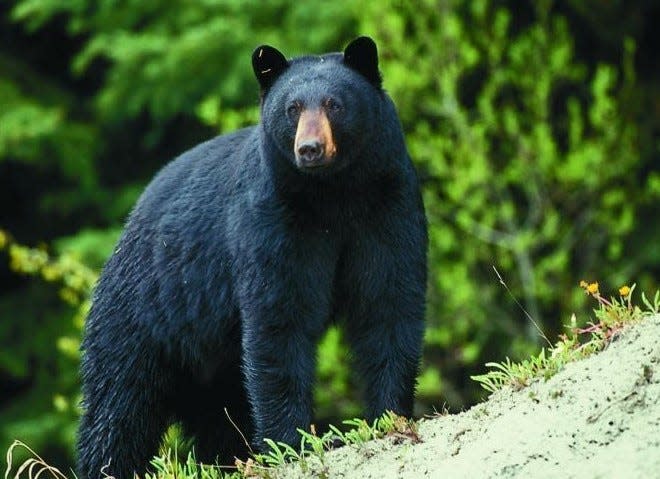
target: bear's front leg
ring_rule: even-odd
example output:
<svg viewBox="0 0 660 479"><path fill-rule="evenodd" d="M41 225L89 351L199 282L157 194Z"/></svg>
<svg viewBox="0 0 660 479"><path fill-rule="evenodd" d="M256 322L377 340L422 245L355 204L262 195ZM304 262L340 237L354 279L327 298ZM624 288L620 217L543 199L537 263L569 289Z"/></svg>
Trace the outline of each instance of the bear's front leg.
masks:
<svg viewBox="0 0 660 479"><path fill-rule="evenodd" d="M246 386L255 425L254 443L258 450L263 450L265 446L263 439L267 438L293 445L299 442L297 427L308 431L312 415L312 386L314 381L315 363L316 334L312 334L282 316L256 312L247 316L244 322L243 344L244 350L243 366L245 374Z"/></svg>
<svg viewBox="0 0 660 479"><path fill-rule="evenodd" d="M312 389L315 371L316 345L322 333L330 312L332 279L334 272L334 260L329 251L314 241L285 241L277 233L263 238L258 247L244 254L241 260L238 289L242 330L243 358L242 362L247 391L254 422L254 444L260 451L265 448L264 437L294 445L300 443L297 428L308 430L312 416Z"/></svg>
<svg viewBox="0 0 660 479"><path fill-rule="evenodd" d="M354 367L365 385L367 411L365 416L371 421L389 410L408 417L412 416L415 387L423 348L426 274L426 233L421 222L398 229L392 226L384 233L370 235L365 233L352 244L343 290L350 299L346 328L346 336L353 354Z"/></svg>

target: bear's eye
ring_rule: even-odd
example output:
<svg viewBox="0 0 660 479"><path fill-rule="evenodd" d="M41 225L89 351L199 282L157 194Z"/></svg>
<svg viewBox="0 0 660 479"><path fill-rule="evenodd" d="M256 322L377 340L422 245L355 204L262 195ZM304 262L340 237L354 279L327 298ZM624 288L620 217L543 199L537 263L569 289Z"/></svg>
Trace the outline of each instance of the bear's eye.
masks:
<svg viewBox="0 0 660 479"><path fill-rule="evenodd" d="M302 106L300 102L294 102L287 107L287 113L289 117L297 117L300 113L302 109Z"/></svg>
<svg viewBox="0 0 660 479"><path fill-rule="evenodd" d="M332 98L326 98L323 102L323 106L326 111L333 112L337 112L341 110L342 108L340 103L336 100Z"/></svg>

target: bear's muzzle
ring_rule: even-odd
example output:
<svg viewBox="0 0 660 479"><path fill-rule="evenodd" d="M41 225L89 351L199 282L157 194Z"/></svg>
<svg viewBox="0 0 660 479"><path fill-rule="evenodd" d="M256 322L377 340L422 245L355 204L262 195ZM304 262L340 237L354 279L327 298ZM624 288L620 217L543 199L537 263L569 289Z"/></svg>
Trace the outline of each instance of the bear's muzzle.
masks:
<svg viewBox="0 0 660 479"><path fill-rule="evenodd" d="M294 146L296 165L303 170L320 168L328 166L333 163L336 153L336 146L334 140L330 123L324 109L314 109L312 110L303 110L299 118L297 128Z"/></svg>

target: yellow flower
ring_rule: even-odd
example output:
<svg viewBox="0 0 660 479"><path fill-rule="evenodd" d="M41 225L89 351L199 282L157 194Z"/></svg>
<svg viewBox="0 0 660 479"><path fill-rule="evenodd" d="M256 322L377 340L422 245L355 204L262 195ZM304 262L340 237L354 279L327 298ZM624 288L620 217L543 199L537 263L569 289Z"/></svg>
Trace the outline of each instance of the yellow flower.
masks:
<svg viewBox="0 0 660 479"><path fill-rule="evenodd" d="M6 245L8 241L7 234L2 230L0 230L0 250L2 250Z"/></svg>
<svg viewBox="0 0 660 479"><path fill-rule="evenodd" d="M579 283L580 287L584 289L587 294L596 295L599 291L599 286L598 282L589 283L583 280Z"/></svg>
<svg viewBox="0 0 660 479"><path fill-rule="evenodd" d="M625 297L626 297L630 294L631 290L627 285L625 285L620 288L619 287L619 292L620 296Z"/></svg>

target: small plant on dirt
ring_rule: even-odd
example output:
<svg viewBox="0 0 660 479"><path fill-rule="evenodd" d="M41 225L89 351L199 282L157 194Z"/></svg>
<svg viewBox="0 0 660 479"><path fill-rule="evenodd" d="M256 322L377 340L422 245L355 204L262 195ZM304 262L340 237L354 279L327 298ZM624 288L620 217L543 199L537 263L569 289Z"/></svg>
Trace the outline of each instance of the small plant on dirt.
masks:
<svg viewBox="0 0 660 479"><path fill-rule="evenodd" d="M560 335L559 341L547 348L543 348L538 355L519 362L514 362L507 358L502 362L490 362L485 364L491 371L481 375L470 376L485 389L492 393L506 386L511 386L517 390L527 386L534 380L540 378L548 379L562 369L565 364L588 356L605 348L621 331L626 325L637 322L647 315L657 314L660 310L660 291L656 292L652 302L643 292L641 298L646 310L642 309L632 303L632 296L635 286L621 286L618 296L608 299L601 295L599 283L580 281L580 287L598 302L598 307L593 311L597 321L588 323L588 327L578 327L575 313L571 317L567 334Z"/></svg>
<svg viewBox="0 0 660 479"><path fill-rule="evenodd" d="M291 446L283 442L276 442L269 438L265 438L264 441L269 446L270 450L265 453L256 455L255 458L257 463L270 467L280 466L289 462L303 459L305 455L303 450L299 452Z"/></svg>
<svg viewBox="0 0 660 479"><path fill-rule="evenodd" d="M221 466L208 465L202 464L196 461L192 452L189 453L185 461L180 461L175 451L171 449L164 454L154 458L151 463L154 472L145 474L145 479L239 479L243 476L238 472L223 472Z"/></svg>
<svg viewBox="0 0 660 479"><path fill-rule="evenodd" d="M321 436L317 435L315 426L311 425L311 433L298 428L298 431L302 436L301 445L301 450L314 454L321 458L324 456L325 452L332 448L334 441L334 436L332 431L328 431Z"/></svg>
<svg viewBox="0 0 660 479"><path fill-rule="evenodd" d="M335 444L350 445L361 447L367 442L374 439L392 436L397 443L408 439L414 443L420 442L416 422L388 411L370 425L366 420L357 418L343 421L344 425L352 427L346 432L333 425L329 425L329 431L319 437L313 425L310 432L299 429L301 436L300 450L296 449L287 444L267 439L265 441L271 449L267 452L254 455L254 458L246 461L237 461L238 470L246 477L255 477L268 478L272 476L272 468L281 466L294 461L306 472L313 470L316 477L327 478L326 454Z"/></svg>
<svg viewBox="0 0 660 479"><path fill-rule="evenodd" d="M342 431L334 425L329 426L331 430L342 443L346 445L355 445L359 446L370 440L375 438L377 433L375 427L371 427L367 421L363 419L355 418L356 419L345 420L341 422L346 425L351 426L353 428L345 432Z"/></svg>
<svg viewBox="0 0 660 479"><path fill-rule="evenodd" d="M382 416L374 420L373 424L370 425L366 420L357 418L343 421L343 424L353 427L349 431L343 432L333 425L329 426L331 430L341 442L347 445L355 445L360 446L371 440L389 436L393 436L399 439L407 438L415 442L419 442L420 440L417 430L417 424L413 421L398 415L390 411L386 411Z"/></svg>
<svg viewBox="0 0 660 479"><path fill-rule="evenodd" d="M387 411L370 425L365 419L356 418L343 421L342 423L348 426L353 426L346 432L333 425L329 425L329 431L319 437L313 425L310 432L298 429L301 436L300 450L297 450L287 444L269 439L264 439L271 449L267 452L255 455L255 459L258 464L269 467L276 467L292 461L299 461L304 462L307 457L315 457L323 463L325 453L329 450L338 442L344 445L355 445L360 446L371 440L388 436L406 437L416 442L419 441L416 424L411 420L396 414L391 411Z"/></svg>

